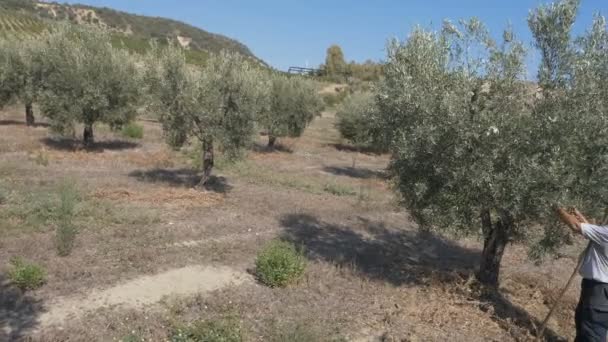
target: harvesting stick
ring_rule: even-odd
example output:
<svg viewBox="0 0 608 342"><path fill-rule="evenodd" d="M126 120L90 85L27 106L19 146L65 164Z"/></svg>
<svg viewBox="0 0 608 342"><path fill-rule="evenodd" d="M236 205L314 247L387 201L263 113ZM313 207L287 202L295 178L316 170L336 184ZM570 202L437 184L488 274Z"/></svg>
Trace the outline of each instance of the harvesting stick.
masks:
<svg viewBox="0 0 608 342"><path fill-rule="evenodd" d="M536 341L541 341L544 335L545 330L549 320L560 303L563 297L569 288L573 281L582 264L585 255L590 247L591 243L590 241L587 246L583 252L579 256L578 261L571 275L563 289L560 292L556 300L548 313L543 321L539 330L537 330L537 336ZM602 225L606 225L608 222L608 207L605 211L604 216L602 220Z"/></svg>

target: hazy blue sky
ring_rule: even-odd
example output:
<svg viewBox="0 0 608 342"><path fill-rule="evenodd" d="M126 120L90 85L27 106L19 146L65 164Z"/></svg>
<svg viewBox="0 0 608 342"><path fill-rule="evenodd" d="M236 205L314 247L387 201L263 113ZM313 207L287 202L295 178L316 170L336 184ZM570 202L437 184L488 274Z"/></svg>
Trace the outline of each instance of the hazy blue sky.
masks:
<svg viewBox="0 0 608 342"><path fill-rule="evenodd" d="M168 17L189 23L209 31L226 35L245 43L256 55L277 68L284 69L292 65L304 66L307 62L310 66L316 66L323 62L326 48L331 44L336 43L342 46L347 60L363 61L367 59L380 60L384 57L384 47L388 38L397 37L403 40L415 24L437 27L444 18L456 19L476 16L485 22L496 37L510 21L520 38L529 43L531 37L525 21L529 10L546 1L534 0L351 0L308 0L304 1L286 0L172 0L80 0L75 2L108 7L144 15ZM582 6L576 28L576 32L582 32L590 25L593 13L598 11L608 15L608 0L582 0ZM537 57L531 57L530 64L535 64Z"/></svg>

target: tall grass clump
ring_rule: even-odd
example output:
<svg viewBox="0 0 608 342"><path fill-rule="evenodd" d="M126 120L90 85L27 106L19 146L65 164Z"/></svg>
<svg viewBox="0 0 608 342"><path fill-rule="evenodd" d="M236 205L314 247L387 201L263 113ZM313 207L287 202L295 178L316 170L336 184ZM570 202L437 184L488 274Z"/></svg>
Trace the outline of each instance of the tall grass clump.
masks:
<svg viewBox="0 0 608 342"><path fill-rule="evenodd" d="M70 254L73 248L77 232L77 229L73 223L73 219L75 212L75 208L79 198L77 190L72 186L65 184L60 189L59 197L61 198L56 213L56 232L55 241L57 253L60 256L66 256Z"/></svg>
<svg viewBox="0 0 608 342"><path fill-rule="evenodd" d="M298 280L303 274L306 267L306 262L303 253L292 244L285 241L275 240L266 245L258 254L256 260L256 275L260 282L271 287L284 287Z"/></svg>

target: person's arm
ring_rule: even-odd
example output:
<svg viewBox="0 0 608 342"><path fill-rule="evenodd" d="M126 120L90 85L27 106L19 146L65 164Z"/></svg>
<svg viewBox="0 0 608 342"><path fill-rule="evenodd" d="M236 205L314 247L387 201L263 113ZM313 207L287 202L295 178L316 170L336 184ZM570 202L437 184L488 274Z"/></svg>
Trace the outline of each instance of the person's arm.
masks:
<svg viewBox="0 0 608 342"><path fill-rule="evenodd" d="M578 232L582 234L586 238L595 243L602 245L608 245L608 226L601 226L589 223L585 216L575 209L573 214L568 214L565 210L561 209L560 213L560 217L565 223L568 219L568 224L572 229L572 224L578 227ZM574 222L573 219L577 221L578 222Z"/></svg>
<svg viewBox="0 0 608 342"><path fill-rule="evenodd" d="M572 230L576 233L582 233L581 223L577 217L577 215L570 214L563 208L558 208L557 211L559 217L562 222L564 223ZM584 216L583 218L581 214L582 219L584 219Z"/></svg>

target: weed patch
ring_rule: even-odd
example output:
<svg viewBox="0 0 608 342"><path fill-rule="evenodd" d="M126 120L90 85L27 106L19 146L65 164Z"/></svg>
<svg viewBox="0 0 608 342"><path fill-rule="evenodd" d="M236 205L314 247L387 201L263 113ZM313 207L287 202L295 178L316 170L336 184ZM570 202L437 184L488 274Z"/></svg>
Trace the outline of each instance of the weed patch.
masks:
<svg viewBox="0 0 608 342"><path fill-rule="evenodd" d="M19 257L15 257L10 260L11 268L8 273L9 278L13 284L22 290L31 290L36 289L42 286L46 279L46 273L42 267L36 264L28 262Z"/></svg>
<svg viewBox="0 0 608 342"><path fill-rule="evenodd" d="M359 193L356 190L349 186L343 185L333 182L332 183L328 183L324 186L323 190L328 193L338 196L355 196Z"/></svg>
<svg viewBox="0 0 608 342"><path fill-rule="evenodd" d="M296 248L293 244L285 241L275 240L266 245L260 252L256 259L256 275L261 282L270 287L284 287L300 278L306 267L306 262L303 253Z"/></svg>
<svg viewBox="0 0 608 342"><path fill-rule="evenodd" d="M174 331L170 338L171 342L241 342L244 340L240 324L234 318L230 318L226 319L202 321L194 323L188 326L179 328Z"/></svg>
<svg viewBox="0 0 608 342"><path fill-rule="evenodd" d="M135 139L142 139L144 135L144 127L135 123L129 123L122 128L121 133L124 137Z"/></svg>

